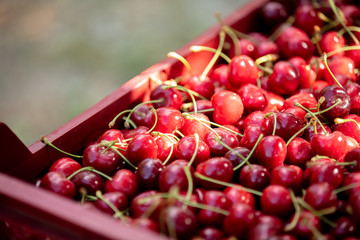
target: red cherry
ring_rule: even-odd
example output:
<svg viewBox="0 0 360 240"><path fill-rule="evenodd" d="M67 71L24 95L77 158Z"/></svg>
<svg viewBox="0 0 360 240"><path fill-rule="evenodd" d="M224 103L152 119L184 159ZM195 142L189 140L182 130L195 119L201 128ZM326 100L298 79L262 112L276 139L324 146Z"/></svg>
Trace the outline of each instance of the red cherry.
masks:
<svg viewBox="0 0 360 240"><path fill-rule="evenodd" d="M307 63L316 74L316 80L324 80L324 72L327 71L326 67L324 63L319 57L314 56L310 58L309 58L307 62Z"/></svg>
<svg viewBox="0 0 360 240"><path fill-rule="evenodd" d="M125 210L128 206L128 200L127 196L123 193L119 192L109 192L102 195L102 197L106 200L99 199L94 202L96 203L94 203L97 208L104 212L112 215L115 213L114 211L105 201L108 201L120 211L121 211Z"/></svg>
<svg viewBox="0 0 360 240"><path fill-rule="evenodd" d="M154 108L167 107L172 107L176 109L180 109L183 103L183 100L182 95L180 91L174 88L170 88L166 85L162 84L152 90L150 94L150 99L153 100L161 100L161 102L159 102L153 103Z"/></svg>
<svg viewBox="0 0 360 240"><path fill-rule="evenodd" d="M126 156L129 161L134 165L136 166L141 163L144 159L149 158L156 158L158 154L158 147L154 138L152 135L146 133L144 134L140 134L135 137L130 141L128 146L126 150Z"/></svg>
<svg viewBox="0 0 360 240"><path fill-rule="evenodd" d="M360 113L360 86L359 84L355 82L349 81L348 83L344 85L345 88L351 100L351 109L350 113L356 114L359 115Z"/></svg>
<svg viewBox="0 0 360 240"><path fill-rule="evenodd" d="M229 215L227 216L226 217L223 223L223 228L226 233L230 235L235 236L239 238L246 235L249 230L249 228L253 226L254 225L256 221L255 214L255 209L251 206L246 204L240 203L238 203L233 205L229 211Z"/></svg>
<svg viewBox="0 0 360 240"><path fill-rule="evenodd" d="M291 197L290 192L286 187L279 185L268 185L263 191L261 198L260 197L261 207L262 211L266 214L270 214L281 217L285 217L291 215L294 209L293 204Z"/></svg>
<svg viewBox="0 0 360 240"><path fill-rule="evenodd" d="M80 197L82 197L81 195L83 194L81 189L85 189L86 190L86 194L91 195L95 195L96 191L100 190L101 191L103 190L104 186L104 181L102 177L98 174L90 170L84 170L79 172L71 178L71 180L74 184L78 193L79 193Z"/></svg>
<svg viewBox="0 0 360 240"><path fill-rule="evenodd" d="M337 76L339 75L343 75L348 77L354 81L356 80L355 68L355 64L353 60L350 58L344 56L342 57L338 57L330 60L328 64L328 66L333 74L333 75ZM325 80L331 84L333 84L334 80L329 71L324 71L324 76Z"/></svg>
<svg viewBox="0 0 360 240"><path fill-rule="evenodd" d="M290 165L294 165L298 166L302 168L305 168L306 162L308 162L314 155L313 151L309 142L302 138L296 137L288 144L287 149L287 154L285 162L286 163Z"/></svg>
<svg viewBox="0 0 360 240"><path fill-rule="evenodd" d="M269 83L268 81L270 91L280 95L285 95L294 93L300 84L300 77L299 72L295 66L289 62L283 61L279 61L274 65L273 72L270 76L269 79Z"/></svg>
<svg viewBox="0 0 360 240"><path fill-rule="evenodd" d="M240 184L248 188L261 191L270 184L270 175L269 170L264 167L264 166L256 164L252 164L251 166L247 165L242 168L240 173L239 180Z"/></svg>
<svg viewBox="0 0 360 240"><path fill-rule="evenodd" d="M294 16L295 16L295 20L294 25L300 28L306 32L309 36L312 36L314 32L314 27L317 26L321 28L323 25L323 21L320 19L319 14L316 8L315 8L310 4L303 4L305 5L301 5L296 8Z"/></svg>
<svg viewBox="0 0 360 240"><path fill-rule="evenodd" d="M180 132L185 136L191 135L189 136L193 136L196 132L202 140L205 137L209 130L210 126L209 119L205 114L201 113L194 113L189 115L192 115L190 116L184 117L184 124L180 130Z"/></svg>
<svg viewBox="0 0 360 240"><path fill-rule="evenodd" d="M172 136L160 134L160 136L156 136L154 139L156 143L157 147L157 158L163 162L166 161L173 161L176 157L176 148L178 143L177 139L174 138L174 136ZM155 132L151 133L154 134L154 133Z"/></svg>
<svg viewBox="0 0 360 240"><path fill-rule="evenodd" d="M323 113L322 116L326 118L328 120L332 120L336 118L340 118L344 117L348 114L350 113L351 107L350 98L346 91L342 88L336 85L331 85L327 87L326 87L320 92L320 96L325 98L325 99L320 105L320 109L323 110L327 109L331 107L331 109ZM334 104L338 104L337 105L333 107Z"/></svg>
<svg viewBox="0 0 360 240"><path fill-rule="evenodd" d="M160 173L162 172L165 167L164 166L161 160L154 158L148 158L144 160L139 164L135 174L136 174L136 180L138 184L139 187L144 190L153 190L158 189L158 181Z"/></svg>
<svg viewBox="0 0 360 240"><path fill-rule="evenodd" d="M328 53L330 52L344 47L345 45L345 41L344 37L340 35L335 31L328 31L322 36L319 42L319 45L323 53L324 52ZM340 56L344 56L344 52L342 51L337 53L332 57L336 56L338 57Z"/></svg>
<svg viewBox="0 0 360 240"><path fill-rule="evenodd" d="M312 69L308 67L305 60L301 57L293 57L289 59L290 64L291 63L298 69L300 77L300 82L299 87L302 88L307 88L307 89L312 87L316 79L316 72Z"/></svg>
<svg viewBox="0 0 360 240"><path fill-rule="evenodd" d="M278 216L262 214L256 218L256 223L250 228L248 233L247 235L247 239L251 240L264 239L270 239L274 237L278 234L282 233L284 225L283 221Z"/></svg>
<svg viewBox="0 0 360 240"><path fill-rule="evenodd" d="M124 138L122 132L120 130L116 129L110 129L106 131L98 138L97 143L102 143L100 142L104 140L107 141L111 142L113 141L117 141L116 146L119 144L120 145L122 145L122 142Z"/></svg>
<svg viewBox="0 0 360 240"><path fill-rule="evenodd" d="M311 142L312 139L315 134L325 135L332 132L330 128L326 125L323 125L324 129L322 128L320 124L316 124L315 126L310 126L305 129L302 137L306 140L306 141ZM316 128L316 132L315 130ZM325 132L324 130L325 128Z"/></svg>
<svg viewBox="0 0 360 240"><path fill-rule="evenodd" d="M130 118L134 123L137 127L138 128L131 130L133 131L140 127L145 126L147 127L145 133L151 126L151 120L153 113L150 109L153 108L148 104L146 105L142 105L136 108L136 110L131 114ZM133 138L129 136L125 136L124 131L125 130L121 130L123 134L125 139L131 138ZM141 128L144 129L146 128Z"/></svg>
<svg viewBox="0 0 360 240"><path fill-rule="evenodd" d="M123 132L124 139L130 139L134 138L138 135L142 134L146 134L149 130L150 129L146 126L138 126L137 128L129 130L127 129L121 129L122 134ZM152 112L151 114L153 114Z"/></svg>
<svg viewBox="0 0 360 240"><path fill-rule="evenodd" d="M283 108L285 109L296 106L293 104L297 102L307 109L316 108L317 104L318 104L316 99L312 93L306 92L301 92L291 96L286 99L285 99Z"/></svg>
<svg viewBox="0 0 360 240"><path fill-rule="evenodd" d="M224 234L223 234L222 230L218 229L219 228L210 227L206 227L198 231L198 233L196 237L195 235L195 240L198 235L199 239L210 240L222 240L224 238Z"/></svg>
<svg viewBox="0 0 360 240"><path fill-rule="evenodd" d="M144 228L152 231L155 232L159 233L160 232L158 223L151 219L147 218L135 218L131 223L131 225L136 227L144 229Z"/></svg>
<svg viewBox="0 0 360 240"><path fill-rule="evenodd" d="M207 77L204 79L197 75L194 75L189 78L188 78L186 82L183 86L188 89L193 91L208 99L210 99L213 94L214 94L215 88L215 87L212 80L211 81L209 77Z"/></svg>
<svg viewBox="0 0 360 240"><path fill-rule="evenodd" d="M308 239L312 237L314 233L311 227L309 226L311 226L320 231L322 226L319 217L308 211L305 210L301 211L299 215L299 219L296 224L295 226L291 231L294 235L299 236L299 237ZM291 221L294 217L294 216L289 220Z"/></svg>
<svg viewBox="0 0 360 240"><path fill-rule="evenodd" d="M316 165L317 161L313 161L308 169L310 170L309 173L308 180L310 184L325 182L329 183L333 188L337 188L338 187L342 184L343 178L343 168L337 164L333 161L331 161L327 163L321 162L317 164Z"/></svg>
<svg viewBox="0 0 360 240"><path fill-rule="evenodd" d="M296 193L300 191L302 187L303 181L303 172L301 168L297 166L293 165L280 165L272 170L271 173L271 182L269 183L274 184L281 185L287 188L290 188Z"/></svg>
<svg viewBox="0 0 360 240"><path fill-rule="evenodd" d="M289 16L288 10L282 3L273 1L271 1L266 3L262 6L260 10L263 21L263 23L270 27L271 28L275 27L286 20Z"/></svg>
<svg viewBox="0 0 360 240"><path fill-rule="evenodd" d="M232 58L230 63L229 66L229 83L233 86L237 88L244 84L249 83L256 84L256 81L258 77L258 73L259 71L253 59L248 56L244 55L240 55Z"/></svg>
<svg viewBox="0 0 360 240"><path fill-rule="evenodd" d="M62 173L65 177L67 177L73 173L81 168L81 165L76 161L68 157L64 157L57 160L50 166L49 172L55 171L56 172Z"/></svg>
<svg viewBox="0 0 360 240"><path fill-rule="evenodd" d="M158 131L162 133L172 133L176 130L180 129L183 125L184 124L184 120L180 111L177 109L170 107L161 107L157 109L156 108L157 120L156 125L154 129L152 130L157 131ZM153 114L151 120L151 125L155 124L155 118L156 120L155 114Z"/></svg>
<svg viewBox="0 0 360 240"><path fill-rule="evenodd" d="M266 96L262 90L258 87L252 84L243 84L237 91L241 99L244 106L244 111L248 113L259 110L261 111L265 109L265 108L268 104L268 101Z"/></svg>
<svg viewBox="0 0 360 240"><path fill-rule="evenodd" d="M266 55L271 54L279 55L279 48L278 46L275 42L268 40L265 41L257 42L254 55L254 59L256 59Z"/></svg>
<svg viewBox="0 0 360 240"><path fill-rule="evenodd" d="M309 186L306 190L306 191L304 199L308 204L316 210L320 210L336 206L337 196L335 195L333 191L334 189L330 184L326 182L321 182L323 183L315 183Z"/></svg>
<svg viewBox="0 0 360 240"><path fill-rule="evenodd" d="M356 68L359 68L360 66L360 50L358 49L354 50L350 50L345 52L345 56L353 60ZM350 46L357 46L359 45L353 44Z"/></svg>
<svg viewBox="0 0 360 240"><path fill-rule="evenodd" d="M159 196L157 191L153 190L149 190L141 193L135 196L131 202L130 205L129 209L131 214L134 218L140 218L145 216L156 221L159 219L159 215L162 207L164 206L165 202L165 200Z"/></svg>
<svg viewBox="0 0 360 240"><path fill-rule="evenodd" d="M340 121L338 125L337 123L334 128L334 131L339 131L343 133L345 135L354 138L359 144L360 142L360 128L359 130L360 124L360 117L357 115L353 114L349 114L342 119L346 120L342 124ZM346 121L347 120L352 120L350 121Z"/></svg>
<svg viewBox="0 0 360 240"><path fill-rule="evenodd" d="M360 173L360 148L355 148L351 150L346 154L346 155L344 159L344 163L352 163L354 164L345 165L345 168L350 172L355 172L359 171Z"/></svg>
<svg viewBox="0 0 360 240"><path fill-rule="evenodd" d="M69 198L73 198L75 194L75 185L69 180L61 173L57 172L49 172L43 176L40 183L40 187L51 191L55 193Z"/></svg>
<svg viewBox="0 0 360 240"><path fill-rule="evenodd" d="M206 161L210 156L210 151L209 147L203 140L199 139L198 142L198 148L196 149L196 139L192 136L184 136L179 142L176 150L178 159L184 159L190 161L194 154L196 150L197 152L197 153L194 160L193 165L195 167L202 162Z"/></svg>
<svg viewBox="0 0 360 240"><path fill-rule="evenodd" d="M245 55L250 57L254 59L254 54L256 50L256 48L253 42L247 39L243 38L244 39L238 39L240 40L236 43L239 50L240 50L238 54ZM236 52L235 54L236 49L235 44L232 44L230 50L229 48L228 53L227 55L231 58L232 58L236 56ZM228 72L228 69L227 70Z"/></svg>
<svg viewBox="0 0 360 240"><path fill-rule="evenodd" d="M130 170L124 169L119 169L112 178L112 180L107 180L105 183L105 192L121 192L125 194L128 198L130 200L138 193L139 189L136 179L136 175L132 172Z"/></svg>
<svg viewBox="0 0 360 240"><path fill-rule="evenodd" d="M284 140L280 137L271 135L272 136L266 136L261 139L255 151L256 157L259 163L264 166L268 169L271 170L276 167L282 164L285 160L287 153L286 144Z"/></svg>
<svg viewBox="0 0 360 240"><path fill-rule="evenodd" d="M208 146L210 150L210 154L213 156L223 156L228 152L228 148L223 145L224 144L231 148L234 148L239 146L239 141L236 135L233 133L229 131L222 128L216 128L212 130L214 131L209 131L204 140L204 141ZM220 140L223 144L219 143Z"/></svg>
<svg viewBox="0 0 360 240"><path fill-rule="evenodd" d="M360 192L360 188L359 184L360 180L360 172L353 172L349 174L344 176L344 180L343 181L342 186L348 186L355 185L355 186L345 192L346 193L349 195L353 195L355 194L359 195L358 192ZM351 202L350 199L349 201Z"/></svg>
<svg viewBox="0 0 360 240"><path fill-rule="evenodd" d="M265 111L256 111L252 112L243 119L243 123L242 123L240 131L245 132L246 128L248 128L248 126L253 125L266 126L266 121L267 121L265 117L266 113Z"/></svg>
<svg viewBox="0 0 360 240"><path fill-rule="evenodd" d="M241 99L239 95L233 92L227 90L223 90L218 92L213 95L211 99L212 105L214 109L213 115L213 119L216 123L221 124L233 124L237 122L241 117L242 116L244 111L244 107Z"/></svg>
<svg viewBox="0 0 360 240"><path fill-rule="evenodd" d="M231 205L240 204L238 203L246 204L252 207L255 207L255 199L253 195L245 190L235 187L228 187L224 190L224 194L225 194L227 199L233 204Z"/></svg>

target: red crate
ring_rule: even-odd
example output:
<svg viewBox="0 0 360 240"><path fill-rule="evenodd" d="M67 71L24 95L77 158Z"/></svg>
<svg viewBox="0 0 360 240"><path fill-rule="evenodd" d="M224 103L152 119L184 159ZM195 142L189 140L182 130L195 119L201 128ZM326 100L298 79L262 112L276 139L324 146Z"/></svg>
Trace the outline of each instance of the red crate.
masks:
<svg viewBox="0 0 360 240"><path fill-rule="evenodd" d="M28 147L23 144L19 139L4 123L0 123L0 146L2 157L0 164L0 217L9 221L19 223L58 239L160 239L164 237L142 229L131 228L116 220L100 212L88 210L75 201L61 197L43 189L36 188L34 183L37 178L48 169L52 162L64 155L38 141ZM50 141L60 148L68 152L76 153L81 151L87 142L97 138L102 132L108 128L108 124L116 114L135 105L143 100L147 100L150 91L155 85L149 78L154 77L164 80L178 76L183 70L183 65L173 58L167 58L154 65L132 79L108 96L75 118L46 136ZM220 26L217 24L177 51L180 55L185 56L195 71L202 72L213 54L207 52L191 53L188 48L193 45L203 45L217 48ZM258 20L258 10L267 0L253 0L224 19L225 23L243 32L260 30L261 24Z"/></svg>

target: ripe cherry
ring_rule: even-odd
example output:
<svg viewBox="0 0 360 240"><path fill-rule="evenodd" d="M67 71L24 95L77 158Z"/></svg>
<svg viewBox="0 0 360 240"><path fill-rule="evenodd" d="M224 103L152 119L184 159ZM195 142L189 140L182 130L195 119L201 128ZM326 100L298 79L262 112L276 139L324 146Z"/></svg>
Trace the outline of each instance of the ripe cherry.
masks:
<svg viewBox="0 0 360 240"><path fill-rule="evenodd" d="M120 169L113 175L112 180L107 180L105 183L105 192L114 192L116 191L124 193L128 198L130 200L138 193L139 189L139 187L136 181L136 176L132 171L125 169Z"/></svg>
<svg viewBox="0 0 360 240"><path fill-rule="evenodd" d="M305 168L306 162L308 162L314 155L314 153L309 142L302 138L296 137L288 144L287 149L287 154L285 162L286 163L290 165L294 165L298 166L302 168Z"/></svg>
<svg viewBox="0 0 360 240"><path fill-rule="evenodd" d="M246 235L250 228L251 227L255 224L256 220L255 214L255 210L252 206L245 204L241 203L237 203L232 206L229 211L229 215L227 216L226 217L223 223L223 228L226 233L233 236L239 237L239 238Z"/></svg>
<svg viewBox="0 0 360 240"><path fill-rule="evenodd" d="M270 172L264 166L256 164L252 164L251 166L247 165L242 168L240 173L239 180L240 184L248 188L261 191L270 184Z"/></svg>
<svg viewBox="0 0 360 240"><path fill-rule="evenodd" d="M260 111L264 110L267 105L268 105L268 101L266 95L260 88L252 84L243 84L237 91L243 103L244 107L244 111L247 113L251 113L254 111L260 110Z"/></svg>
<svg viewBox="0 0 360 240"><path fill-rule="evenodd" d="M281 185L287 188L290 188L296 193L300 191L302 187L303 181L303 171L300 167L293 165L280 165L272 170L271 172L270 183L273 184Z"/></svg>
<svg viewBox="0 0 360 240"><path fill-rule="evenodd" d="M260 197L261 207L262 211L266 214L271 214L276 216L283 217L289 216L293 212L294 208L290 192L286 187L279 185L268 185L263 191L261 198Z"/></svg>
<svg viewBox="0 0 360 240"><path fill-rule="evenodd" d="M319 42L319 45L322 51L328 53L337 49L343 48L345 45L345 41L344 37L340 35L335 31L328 31L322 36ZM344 56L345 52L341 51L332 56L338 56L336 57L343 56Z"/></svg>
<svg viewBox="0 0 360 240"><path fill-rule="evenodd" d="M246 204L250 206L255 208L255 199L253 195L247 191L241 188L233 187L228 187L223 191L226 196L226 197L232 204L233 205L241 203Z"/></svg>
<svg viewBox="0 0 360 240"><path fill-rule="evenodd" d="M153 190L158 189L158 181L160 173L163 171L164 167L163 163L160 159L152 158L148 158L144 160L139 164L135 174L136 174L136 180L139 186L142 190Z"/></svg>
<svg viewBox="0 0 360 240"><path fill-rule="evenodd" d="M326 87L320 92L320 96L325 98L323 102L321 103L320 108L322 110L329 109L327 108L333 107L321 114L326 118L326 119L331 121L332 120L336 118L340 118L344 117L349 114L351 109L351 105L350 98L345 89L342 88L336 85L331 85L327 87Z"/></svg>
<svg viewBox="0 0 360 240"><path fill-rule="evenodd" d="M256 65L254 60L248 56L244 55L240 55L232 58L230 63L229 66L229 83L233 86L237 88L244 84L248 83L255 84L258 77L258 73L259 71Z"/></svg>
<svg viewBox="0 0 360 240"><path fill-rule="evenodd" d="M183 104L183 100L182 95L180 91L174 88L172 88L164 84L161 84L152 90L150 94L150 99L153 100L162 100L153 104L154 108L167 107L172 107L176 109L180 109L181 105Z"/></svg>
<svg viewBox="0 0 360 240"><path fill-rule="evenodd" d="M152 115L151 121L151 125L152 125L156 124L154 129L152 130L157 131L164 133L172 133L176 130L180 129L183 125L184 124L184 120L180 111L177 109L170 107L161 107L156 109L157 121L155 115L156 114Z"/></svg>
<svg viewBox="0 0 360 240"><path fill-rule="evenodd" d="M102 194L102 199L99 199L95 201L94 205L99 209L104 212L112 215L115 214L114 210L110 205L109 207L108 201L112 205L118 210L121 211L125 210L128 206L128 200L127 196L123 193L119 192L107 192L109 193Z"/></svg>
<svg viewBox="0 0 360 240"><path fill-rule="evenodd" d="M274 66L273 71L269 78L268 82L269 90L277 94L282 95L286 95L294 93L300 84L300 77L299 72L295 66L289 62L285 61L278 61Z"/></svg>
<svg viewBox="0 0 360 240"><path fill-rule="evenodd" d="M134 165L136 166L141 163L144 159L149 158L156 158L158 153L158 147L154 138L152 135L146 133L144 134L140 134L135 137L130 141L128 146L126 150L126 156L129 161Z"/></svg>
<svg viewBox="0 0 360 240"><path fill-rule="evenodd" d="M81 189L85 189L86 190L86 194L91 195L95 195L96 191L100 190L101 191L103 190L104 186L104 181L102 177L98 174L90 170L85 170L78 172L76 175L72 176L70 180L73 182L79 195L83 194Z"/></svg>
<svg viewBox="0 0 360 240"><path fill-rule="evenodd" d="M300 28L306 32L309 36L312 36L314 32L314 27L317 26L321 28L324 22L320 19L319 14L316 8L315 8L310 4L303 4L305 5L301 5L296 8L294 16L295 16L295 20L294 25Z"/></svg>
<svg viewBox="0 0 360 240"><path fill-rule="evenodd" d="M255 151L256 157L259 163L264 166L269 170L271 170L276 167L282 164L285 160L287 153L286 144L284 140L280 137L278 136L269 135L271 136L266 136L261 139Z"/></svg>
<svg viewBox="0 0 360 240"><path fill-rule="evenodd" d="M234 148L239 146L239 141L236 135L233 133L229 131L222 128L216 128L211 131L209 131L204 140L204 141L208 146L210 150L210 154L213 156L224 156L228 150L228 149L224 144L231 148Z"/></svg>
<svg viewBox="0 0 360 240"><path fill-rule="evenodd" d="M209 119L205 114L201 113L195 113L188 115L184 115L184 124L180 130L180 132L185 136L191 135L189 136L193 136L196 132L202 140L203 139L209 131L210 125Z"/></svg>
<svg viewBox="0 0 360 240"><path fill-rule="evenodd" d="M197 151L196 155L192 164L195 167L202 162L206 161L210 156L210 149L208 145L202 140L198 138L198 146L196 150L196 140L193 136L186 136L181 139L177 145L176 151L176 155L178 159L184 159L190 161L193 157L195 151Z"/></svg>
<svg viewBox="0 0 360 240"><path fill-rule="evenodd" d="M49 172L43 176L40 183L40 187L51 191L55 193L69 198L73 198L75 194L75 185L69 180L61 173L57 172Z"/></svg>
<svg viewBox="0 0 360 240"><path fill-rule="evenodd" d="M81 165L76 161L68 157L64 157L57 160L50 166L49 172L54 171L62 173L65 177L67 177L73 173L81 168Z"/></svg>
<svg viewBox="0 0 360 240"><path fill-rule="evenodd" d="M242 116L244 111L244 107L241 99L239 95L233 92L227 90L223 90L214 94L211 99L212 105L214 109L213 115L213 119L216 123L221 124L233 124L237 122L241 117Z"/></svg>
<svg viewBox="0 0 360 240"><path fill-rule="evenodd" d="M325 182L320 182L322 183L315 183L309 186L306 190L305 196L304 199L308 204L316 210L320 210L336 206L337 196L333 191L334 189L329 183Z"/></svg>

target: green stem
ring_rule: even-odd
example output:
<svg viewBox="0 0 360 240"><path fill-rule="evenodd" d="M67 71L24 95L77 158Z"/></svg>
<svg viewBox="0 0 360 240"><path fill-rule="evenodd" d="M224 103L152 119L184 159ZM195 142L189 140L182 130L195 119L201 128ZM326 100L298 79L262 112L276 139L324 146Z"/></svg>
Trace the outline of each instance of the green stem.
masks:
<svg viewBox="0 0 360 240"><path fill-rule="evenodd" d="M239 39L232 29L226 25L223 25L222 28L231 39L234 45L235 49L235 56L241 55L242 53L241 47L239 43Z"/></svg>
<svg viewBox="0 0 360 240"><path fill-rule="evenodd" d="M68 180L70 180L76 175L81 172L86 170L91 171L98 174L103 177L111 181L112 179L113 178L95 169L94 167L90 166L85 166L87 167L83 167L79 169L67 177Z"/></svg>
<svg viewBox="0 0 360 240"><path fill-rule="evenodd" d="M103 197L103 196L100 190L96 191L96 197L97 197L108 205L114 212L114 217L117 217L122 218L123 216L122 212L120 212L118 208L112 203L107 199Z"/></svg>
<svg viewBox="0 0 360 240"><path fill-rule="evenodd" d="M340 83L336 78L329 67L327 61L327 54L325 53L323 53L322 57L321 57L323 61L325 66L332 77L336 83L337 84L342 88L344 87L340 84Z"/></svg>
<svg viewBox="0 0 360 240"><path fill-rule="evenodd" d="M296 133L287 141L286 145L287 147L294 138L295 138L302 132L311 125L312 125L314 121L312 120L308 123Z"/></svg>
<svg viewBox="0 0 360 240"><path fill-rule="evenodd" d="M191 196L192 195L194 186L193 181L190 170L190 166L189 165L185 167L184 166L184 170L188 183L188 187L185 199L186 202L190 202ZM186 205L183 205L183 208L186 208Z"/></svg>
<svg viewBox="0 0 360 240"><path fill-rule="evenodd" d="M190 51L194 52L207 51L211 52L216 53L217 50L213 48L204 46L199 46L195 45L190 47ZM220 58L221 57L228 63L232 62L231 61L231 60L228 56L221 52L220 54Z"/></svg>
<svg viewBox="0 0 360 240"><path fill-rule="evenodd" d="M295 209L295 213L293 218L292 221L285 226L284 231L290 231L295 228L299 220L301 212L301 209L296 197L292 189L289 189L292 201Z"/></svg>
<svg viewBox="0 0 360 240"><path fill-rule="evenodd" d="M334 228L336 225L336 224L328 219L322 215L316 210L306 202L303 199L299 198L298 201L301 206L309 211L316 216L320 218L320 220L321 220L325 223Z"/></svg>
<svg viewBox="0 0 360 240"><path fill-rule="evenodd" d="M272 135L274 136L276 132L277 122L277 118L276 113L272 112L267 113L264 117L267 118L269 118L271 114L272 115L274 116L274 123Z"/></svg>
<svg viewBox="0 0 360 240"><path fill-rule="evenodd" d="M72 154L60 149L51 143L46 137L42 136L41 137L41 142L53 148L62 153L75 158L83 158L83 156L77 155Z"/></svg>
<svg viewBox="0 0 360 240"><path fill-rule="evenodd" d="M258 145L260 141L264 136L262 133L257 140L251 151L247 157L246 157L245 161L241 163L235 167L234 168L233 170L235 171L242 167L246 162L250 167L251 169L251 164L249 163L248 162L252 155L255 151L255 150Z"/></svg>
<svg viewBox="0 0 360 240"><path fill-rule="evenodd" d="M169 57L174 58L178 60L182 63L183 63L183 64L188 71L189 72L191 73L192 71L192 69L188 61L182 56L175 52L170 52L166 55Z"/></svg>
<svg viewBox="0 0 360 240"><path fill-rule="evenodd" d="M342 124L348 122L354 122L356 125L359 131L360 131L360 126L358 122L354 119L349 119L335 118L334 120L335 124Z"/></svg>
<svg viewBox="0 0 360 240"><path fill-rule="evenodd" d="M345 191L355 188L360 186L360 182L356 182L356 183L349 184L334 190L333 193L337 195L338 194Z"/></svg>
<svg viewBox="0 0 360 240"><path fill-rule="evenodd" d="M116 152L121 158L133 168L136 170L138 168L132 164L125 156L118 151L116 147L112 147L112 150Z"/></svg>
<svg viewBox="0 0 360 240"><path fill-rule="evenodd" d="M306 111L306 112L310 113L311 116L314 117L314 118L320 125L326 135L329 133L327 131L321 122L314 113L309 110L303 106L298 102L295 102L294 105L295 106L299 107ZM316 128L315 126L314 128Z"/></svg>
<svg viewBox="0 0 360 240"><path fill-rule="evenodd" d="M160 103L164 101L163 99L155 99L157 100L152 100L145 102L143 102L134 107L127 116L124 123L125 128L129 128L130 127L129 124L129 120L132 114L135 110L141 106L149 104L158 103Z"/></svg>
<svg viewBox="0 0 360 240"><path fill-rule="evenodd" d="M126 109L128 110L125 110L116 115L110 123L109 121L108 127L111 128L114 126L118 118L122 115L126 113L128 113L132 111L131 109Z"/></svg>
<svg viewBox="0 0 360 240"><path fill-rule="evenodd" d="M195 145L195 150L192 156L192 157L189 162L187 166L190 167L193 163L195 159L198 152L199 144L199 135L196 133L194 133Z"/></svg>

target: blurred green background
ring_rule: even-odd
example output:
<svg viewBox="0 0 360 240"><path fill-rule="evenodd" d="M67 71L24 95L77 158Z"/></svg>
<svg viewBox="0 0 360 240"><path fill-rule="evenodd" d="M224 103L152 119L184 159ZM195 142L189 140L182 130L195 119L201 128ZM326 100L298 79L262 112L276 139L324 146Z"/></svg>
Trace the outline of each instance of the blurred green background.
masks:
<svg viewBox="0 0 360 240"><path fill-rule="evenodd" d="M41 135L46 135L73 118L106 96L127 81L147 68L166 57L167 52L176 50L217 22L214 16L216 12L225 17L243 5L247 0L179 0L175 1L157 0L148 1L142 0L116 0L100 1L96 0L58 1L34 0L30 1L16 0L1 0L0 5L0 121L5 122L20 138L27 146L38 140Z"/></svg>

